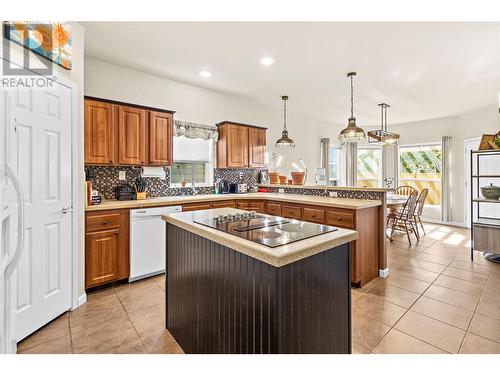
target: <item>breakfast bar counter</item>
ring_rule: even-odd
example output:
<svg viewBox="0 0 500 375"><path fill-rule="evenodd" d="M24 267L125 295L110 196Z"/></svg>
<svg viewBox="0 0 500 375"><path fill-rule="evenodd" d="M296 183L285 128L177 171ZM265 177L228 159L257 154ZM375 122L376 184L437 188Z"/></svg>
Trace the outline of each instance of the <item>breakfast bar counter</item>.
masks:
<svg viewBox="0 0 500 375"><path fill-rule="evenodd" d="M166 223L166 271L168 281L166 287L166 326L186 353L351 353L350 243L357 239L357 231L265 215L229 208L222 208L169 214L162 217ZM281 236L284 242L276 242L275 236ZM240 230L248 234L237 235ZM306 238L296 236L305 233Z"/></svg>

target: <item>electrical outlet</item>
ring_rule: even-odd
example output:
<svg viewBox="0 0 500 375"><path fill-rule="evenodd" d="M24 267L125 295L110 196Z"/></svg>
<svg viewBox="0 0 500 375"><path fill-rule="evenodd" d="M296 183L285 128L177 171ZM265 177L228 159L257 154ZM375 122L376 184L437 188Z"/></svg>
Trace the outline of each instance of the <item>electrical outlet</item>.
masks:
<svg viewBox="0 0 500 375"><path fill-rule="evenodd" d="M329 194L329 196L333 198L337 198L338 196L338 192L336 191L330 191Z"/></svg>
<svg viewBox="0 0 500 375"><path fill-rule="evenodd" d="M284 192L285 192L283 188L279 188L278 191L279 194L284 194Z"/></svg>
<svg viewBox="0 0 500 375"><path fill-rule="evenodd" d="M121 181L126 180L126 171L119 171L119 174L118 179Z"/></svg>

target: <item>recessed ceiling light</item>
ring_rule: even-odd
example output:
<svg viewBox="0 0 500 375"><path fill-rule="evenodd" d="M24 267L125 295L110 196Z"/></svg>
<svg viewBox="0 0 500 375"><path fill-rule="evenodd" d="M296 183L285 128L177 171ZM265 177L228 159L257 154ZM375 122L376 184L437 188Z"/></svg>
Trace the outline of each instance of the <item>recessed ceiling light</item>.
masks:
<svg viewBox="0 0 500 375"><path fill-rule="evenodd" d="M198 72L199 76L203 77L204 78L209 78L213 76L213 73L207 70L202 70Z"/></svg>
<svg viewBox="0 0 500 375"><path fill-rule="evenodd" d="M267 56L260 59L260 64L264 66L270 66L274 64L275 62L275 61L272 57L268 56Z"/></svg>

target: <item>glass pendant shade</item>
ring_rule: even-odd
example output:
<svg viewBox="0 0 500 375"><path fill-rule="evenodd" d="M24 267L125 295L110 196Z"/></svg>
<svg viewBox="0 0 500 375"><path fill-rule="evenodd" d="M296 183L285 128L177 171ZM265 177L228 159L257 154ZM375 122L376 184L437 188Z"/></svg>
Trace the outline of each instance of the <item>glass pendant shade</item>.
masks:
<svg viewBox="0 0 500 375"><path fill-rule="evenodd" d="M341 131L339 135L339 139L342 143L347 142L357 142L365 139L366 135L364 130L356 125L356 118L352 117L348 119L348 126Z"/></svg>
<svg viewBox="0 0 500 375"><path fill-rule="evenodd" d="M281 138L277 140L275 146L278 147L295 147L295 144L293 140L289 138L287 130L284 130L283 129Z"/></svg>
<svg viewBox="0 0 500 375"><path fill-rule="evenodd" d="M350 77L351 93L351 98L350 96L351 104L351 115L348 120L348 126L341 131L339 135L339 141L342 143L351 142L355 143L362 140L366 138L365 131L361 128L356 125L356 120L353 110L354 102L353 77L357 75L354 71L347 74L348 79Z"/></svg>
<svg viewBox="0 0 500 375"><path fill-rule="evenodd" d="M289 139L288 132L286 127L287 121L287 110L286 103L288 99L288 96L282 96L282 98L284 105L284 127L283 129L281 138L277 140L275 146L278 147L295 147L295 145L294 141L290 138Z"/></svg>

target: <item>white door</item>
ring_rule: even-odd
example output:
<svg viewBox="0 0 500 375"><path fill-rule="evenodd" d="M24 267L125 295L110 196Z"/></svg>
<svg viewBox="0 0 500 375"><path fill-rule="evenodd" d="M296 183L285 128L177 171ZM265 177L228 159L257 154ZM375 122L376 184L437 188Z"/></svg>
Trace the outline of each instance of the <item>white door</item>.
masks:
<svg viewBox="0 0 500 375"><path fill-rule="evenodd" d="M72 233L71 223L72 219L71 128L71 89L54 82L53 87L48 89L19 89L8 92L8 149L7 162L14 168L23 188L25 199L25 230L24 247L16 272L13 293L18 296L15 308L16 316L16 337L18 341L32 333L71 307Z"/></svg>
<svg viewBox="0 0 500 375"><path fill-rule="evenodd" d="M0 92L0 354L7 353L7 347L6 349L8 339L6 329L6 313L8 310L8 306L6 306L6 298L8 291L5 275L5 271L8 263L9 258L7 252L8 247L6 243L7 239L6 233L8 224L8 207L6 203L5 190L7 182L5 172L5 131L6 131L4 118L5 114L5 92Z"/></svg>

